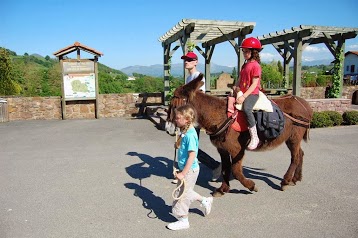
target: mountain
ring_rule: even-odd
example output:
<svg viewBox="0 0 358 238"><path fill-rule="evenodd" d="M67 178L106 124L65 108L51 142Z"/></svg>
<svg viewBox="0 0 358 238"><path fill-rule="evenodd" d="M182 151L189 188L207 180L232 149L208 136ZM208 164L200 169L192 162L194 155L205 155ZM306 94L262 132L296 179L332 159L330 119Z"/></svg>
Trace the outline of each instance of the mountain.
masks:
<svg viewBox="0 0 358 238"><path fill-rule="evenodd" d="M310 66L325 65L330 65L333 60L334 59L322 59L320 60L313 60L309 61L305 60L302 61L302 66Z"/></svg>
<svg viewBox="0 0 358 238"><path fill-rule="evenodd" d="M162 77L164 68L162 64L154 64L156 65L146 66L137 65L133 66L129 66L120 70L121 71L129 76L135 73L151 76L158 77ZM214 73L218 73L225 72L231 74L233 70L233 67L225 66L214 64L212 62L211 67L211 73L216 74ZM331 59L321 59L323 60L302 61L302 66L328 65L330 65L333 60ZM171 75L176 76L183 76L183 64L179 63L175 64L172 64L171 71ZM199 72L204 72L204 65L199 63L198 68ZM291 62L290 66L293 66L293 62ZM266 63L271 63L269 62L263 62Z"/></svg>
<svg viewBox="0 0 358 238"><path fill-rule="evenodd" d="M146 66L139 66L141 65L130 66L119 70L128 75L132 75L133 73L137 73L150 76L161 77L163 76L163 71L164 69L162 64L154 64L156 65ZM217 65L215 64L211 64L211 73L222 73L220 72L232 73L233 69L233 67ZM183 76L183 64L179 63L175 64L172 64L171 71L171 75L176 76ZM198 70L202 72L204 72L204 68L205 68L203 64L199 64L198 66Z"/></svg>

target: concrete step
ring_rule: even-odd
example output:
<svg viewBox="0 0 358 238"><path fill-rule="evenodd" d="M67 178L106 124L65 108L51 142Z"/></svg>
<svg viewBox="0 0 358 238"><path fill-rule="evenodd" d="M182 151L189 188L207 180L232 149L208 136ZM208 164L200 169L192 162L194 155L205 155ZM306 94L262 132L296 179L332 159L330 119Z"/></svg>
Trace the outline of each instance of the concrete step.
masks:
<svg viewBox="0 0 358 238"><path fill-rule="evenodd" d="M165 130L165 125L167 117L167 115L166 111L167 107L165 106L148 106L146 109L146 114L149 119L150 120L156 125L158 129L163 130Z"/></svg>

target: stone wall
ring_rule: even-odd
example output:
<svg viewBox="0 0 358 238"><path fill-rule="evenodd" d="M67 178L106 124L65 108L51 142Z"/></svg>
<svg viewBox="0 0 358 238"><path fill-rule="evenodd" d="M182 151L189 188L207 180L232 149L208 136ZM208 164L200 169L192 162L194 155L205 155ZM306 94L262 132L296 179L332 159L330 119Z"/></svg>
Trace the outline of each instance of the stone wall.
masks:
<svg viewBox="0 0 358 238"><path fill-rule="evenodd" d="M233 86L234 80L231 76L230 74L226 73L222 73L219 77L216 82L216 90L227 91L231 91L231 90Z"/></svg>
<svg viewBox="0 0 358 238"><path fill-rule="evenodd" d="M140 116L145 114L146 106L150 106L163 105L163 93L130 93L126 94L100 94L98 100L99 110L99 118L133 117ZM5 97L7 108L7 117L4 121L27 120L62 120L61 97ZM351 96L358 97L358 86L348 86L343 88L342 99L324 99L325 91L325 87L301 88L301 94L303 98L307 99L314 111L334 110L342 113L347 110L350 110L352 101L358 101L358 99ZM95 100L85 100L83 101L66 101L66 118L69 119L95 119ZM225 96L224 91L220 95Z"/></svg>
<svg viewBox="0 0 358 238"><path fill-rule="evenodd" d="M19 120L35 120L40 119L38 120L44 119L48 120L55 119L62 119L60 97L5 97L8 107L8 121Z"/></svg>
<svg viewBox="0 0 358 238"><path fill-rule="evenodd" d="M324 87L305 87L301 88L301 97L305 98L306 99L323 99L325 98L325 94L326 88ZM355 86L344 86L342 92L342 98L347 99L351 99L352 101L352 97L354 93L354 92L358 91L358 85L353 85Z"/></svg>
<svg viewBox="0 0 358 238"><path fill-rule="evenodd" d="M340 98L342 99L306 99L310 105L314 112L329 111L336 111L342 114L346 111L352 110L351 109L351 100L349 99L344 99Z"/></svg>
<svg viewBox="0 0 358 238"><path fill-rule="evenodd" d="M325 94L326 88L324 87L304 87L306 88L301 88L300 93L301 91L301 97L305 98L306 99L323 99L325 98Z"/></svg>
<svg viewBox="0 0 358 238"><path fill-rule="evenodd" d="M6 121L27 120L45 120L62 119L62 110L61 97L5 97L8 112L6 116L8 117ZM137 94L130 93L128 94L107 94L99 95L99 118L128 117L133 117L144 114L145 105L163 105L162 93L147 93ZM66 119L95 119L95 100L79 100L77 101L66 101Z"/></svg>

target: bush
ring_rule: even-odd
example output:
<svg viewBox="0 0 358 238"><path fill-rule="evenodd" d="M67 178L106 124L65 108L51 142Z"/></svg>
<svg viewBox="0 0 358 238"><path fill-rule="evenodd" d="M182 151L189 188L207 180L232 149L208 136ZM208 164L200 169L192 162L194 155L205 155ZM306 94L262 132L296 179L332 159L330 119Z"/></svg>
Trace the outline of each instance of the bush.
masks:
<svg viewBox="0 0 358 238"><path fill-rule="evenodd" d="M342 116L339 112L333 111L324 111L324 113L325 113L329 116L332 121L334 126L339 126L341 125L343 121L343 117Z"/></svg>
<svg viewBox="0 0 358 238"><path fill-rule="evenodd" d="M344 121L345 124L350 125L357 125L358 123L358 111L347 111L343 113L342 117Z"/></svg>
<svg viewBox="0 0 358 238"><path fill-rule="evenodd" d="M311 123L311 127L313 128L330 127L334 125L334 122L333 122L328 114L329 113L323 112L315 112L314 111L313 116Z"/></svg>

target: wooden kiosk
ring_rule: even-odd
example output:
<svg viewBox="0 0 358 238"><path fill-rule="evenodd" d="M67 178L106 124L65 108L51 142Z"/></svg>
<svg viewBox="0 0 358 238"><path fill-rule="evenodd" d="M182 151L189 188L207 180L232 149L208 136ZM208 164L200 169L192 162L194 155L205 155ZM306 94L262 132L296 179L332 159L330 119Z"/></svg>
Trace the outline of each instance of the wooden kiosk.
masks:
<svg viewBox="0 0 358 238"><path fill-rule="evenodd" d="M89 101L87 102L95 101L95 118L98 119L99 117L98 96L99 92L98 87L98 68L97 64L98 58L104 54L98 51L88 47L76 41L74 44L66 47L54 53L55 56L59 58L62 70L63 79L62 82L62 119L66 120L66 102L73 101ZM80 54L81 50L94 55L94 59L81 59ZM77 59L70 59L64 56L71 53L75 51L77 52Z"/></svg>

